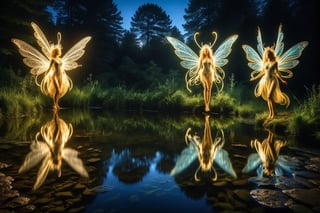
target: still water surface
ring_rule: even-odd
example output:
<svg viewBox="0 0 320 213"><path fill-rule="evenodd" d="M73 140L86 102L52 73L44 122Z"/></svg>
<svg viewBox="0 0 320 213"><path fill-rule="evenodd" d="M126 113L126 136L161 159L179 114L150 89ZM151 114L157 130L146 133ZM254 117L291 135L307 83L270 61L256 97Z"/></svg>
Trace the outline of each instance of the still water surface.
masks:
<svg viewBox="0 0 320 213"><path fill-rule="evenodd" d="M166 115L155 113L136 113L119 114L101 110L82 111L69 109L63 109L56 113L49 111L36 116L28 116L20 118L8 118L6 122L1 124L0 148L1 152L0 162L11 165L0 171L15 178L12 186L22 195L30 198L30 202L40 212L175 212L180 210L184 212L203 212L244 211L259 212L268 211L249 196L250 191L256 187L247 181L252 177L263 176L263 169L261 147L268 147L273 150L274 156L279 159L280 164L275 168L275 173L289 177L293 163L280 156L293 155L291 148L295 143L290 136L278 134L266 129L261 129L250 122L231 118L190 114Z"/></svg>

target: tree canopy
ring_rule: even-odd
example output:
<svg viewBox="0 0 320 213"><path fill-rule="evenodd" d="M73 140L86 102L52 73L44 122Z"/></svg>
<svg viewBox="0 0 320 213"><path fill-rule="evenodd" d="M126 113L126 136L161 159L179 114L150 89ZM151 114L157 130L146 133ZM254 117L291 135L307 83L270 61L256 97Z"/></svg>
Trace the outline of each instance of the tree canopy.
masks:
<svg viewBox="0 0 320 213"><path fill-rule="evenodd" d="M172 21L170 18L162 8L155 4L147 3L139 7L135 13L132 18L131 25L131 31L136 34L139 40L145 45L149 45L152 39L164 40L164 37L168 35L172 27L171 26Z"/></svg>

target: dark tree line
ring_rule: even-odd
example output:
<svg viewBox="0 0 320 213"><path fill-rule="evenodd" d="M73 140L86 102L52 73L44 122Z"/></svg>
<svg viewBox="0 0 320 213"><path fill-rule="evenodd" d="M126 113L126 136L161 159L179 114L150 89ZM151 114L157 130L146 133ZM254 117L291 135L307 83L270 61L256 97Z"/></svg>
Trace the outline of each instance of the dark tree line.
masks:
<svg viewBox="0 0 320 213"><path fill-rule="evenodd" d="M21 57L10 41L14 37L22 39L36 46L30 24L31 20L38 23L45 33L50 41L56 42L56 34L59 30L62 34L63 51L67 51L73 44L86 35L91 35L92 39L86 48L86 54L79 60L84 66L70 73L71 77L81 85L90 73L105 87L110 87L120 85L136 89L147 89L162 83L167 79L175 77L183 82L184 70L179 64L179 60L174 54L172 48L165 40L165 36L170 35L184 41L198 53L198 49L193 42L193 36L194 32L200 32L200 39L203 43L212 41L212 31L217 31L218 37L216 47L231 34L239 33L239 38L235 44L226 69L227 81L230 74L234 73L239 84L250 84L248 81L250 72L241 45L245 43L256 47L257 26L261 27L264 41L266 45L272 45L275 40L279 24L283 23L285 49L302 40L308 40L309 44L300 59L300 64L294 70L293 81L298 83L290 89L302 90L304 85L318 84L319 80L315 77L316 60L315 56L319 46L319 24L316 19L319 8L316 0L241 0L237 1L225 0L190 0L184 15L185 22L183 26L185 30L185 36L180 32L176 26L172 26L172 21L170 17L160 6L150 3L141 5L135 12L132 18L130 30L123 29L121 12L112 0L3 0L0 12L1 25L0 30L0 60L2 68L12 68L16 75L25 76L29 70L22 63ZM48 11L48 6L52 7L57 12L55 21Z"/></svg>

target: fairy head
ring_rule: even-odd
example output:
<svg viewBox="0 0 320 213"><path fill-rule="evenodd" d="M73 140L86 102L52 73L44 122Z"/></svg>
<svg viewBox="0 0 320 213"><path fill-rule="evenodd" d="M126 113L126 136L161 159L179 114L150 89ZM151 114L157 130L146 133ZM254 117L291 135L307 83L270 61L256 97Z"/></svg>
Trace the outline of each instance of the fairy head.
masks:
<svg viewBox="0 0 320 213"><path fill-rule="evenodd" d="M54 58L58 58L60 57L62 53L61 51L62 47L61 44L61 34L59 31L57 34L57 39L58 43L56 44L51 44L51 48L50 46L51 52L51 57Z"/></svg>
<svg viewBox="0 0 320 213"><path fill-rule="evenodd" d="M273 47L267 47L264 49L264 53L263 58L265 62L267 60L272 61L276 61L276 57L275 52Z"/></svg>
<svg viewBox="0 0 320 213"><path fill-rule="evenodd" d="M199 58L199 62L198 69L202 69L205 65L208 69L210 66L214 66L214 60L213 55L212 48L215 43L217 39L217 33L215 32L212 33L214 37L214 39L213 43L205 44L203 45L201 42L201 46L197 40L197 36L199 35L199 32L196 32L194 35L194 40L197 45L200 49ZM212 68L214 67L210 67Z"/></svg>

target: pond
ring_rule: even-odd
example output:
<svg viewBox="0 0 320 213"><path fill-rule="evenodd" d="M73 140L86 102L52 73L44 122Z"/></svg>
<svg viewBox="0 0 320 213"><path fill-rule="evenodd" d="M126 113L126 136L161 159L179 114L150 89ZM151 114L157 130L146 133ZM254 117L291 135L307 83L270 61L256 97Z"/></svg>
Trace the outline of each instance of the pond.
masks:
<svg viewBox="0 0 320 213"><path fill-rule="evenodd" d="M319 152L311 147L307 148L299 146L292 136L259 127L252 121L201 114L182 113L178 115L162 114L155 112L129 112L120 114L99 109L85 110L63 109L56 113L49 111L41 113L37 116L28 116L17 118L8 118L1 124L0 149L0 194L0 211L13 212L164 212L243 212L292 212L319 212L320 158Z"/></svg>

